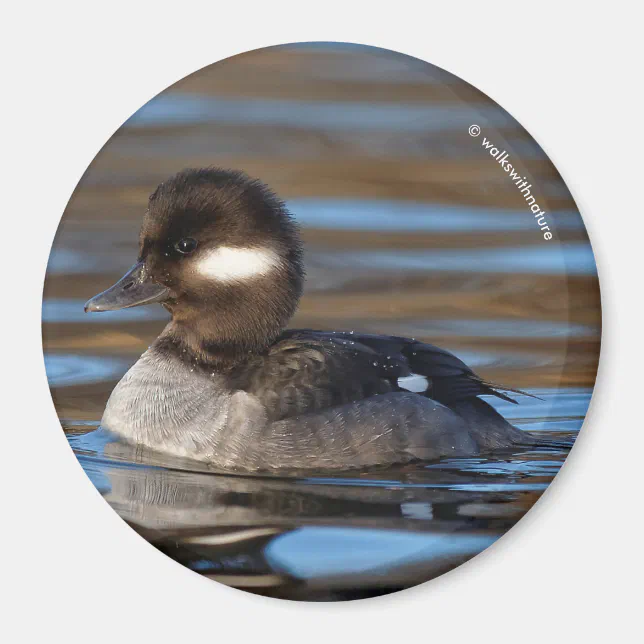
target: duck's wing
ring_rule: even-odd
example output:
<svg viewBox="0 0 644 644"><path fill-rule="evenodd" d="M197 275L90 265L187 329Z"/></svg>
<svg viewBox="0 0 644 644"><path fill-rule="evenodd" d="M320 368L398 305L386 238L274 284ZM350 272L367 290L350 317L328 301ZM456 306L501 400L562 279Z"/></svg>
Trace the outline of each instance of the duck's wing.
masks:
<svg viewBox="0 0 644 644"><path fill-rule="evenodd" d="M484 394L490 394L515 402L500 391L498 387L482 380L457 357L443 349L407 338L348 333L333 333L308 330L291 330L284 333L266 355L255 357L234 374L233 385L257 397L267 411L269 421L281 420L368 398L380 394L399 391L411 391L431 398L449 407L462 401Z"/></svg>
<svg viewBox="0 0 644 644"><path fill-rule="evenodd" d="M481 378L461 360L447 350L412 339L402 337L358 334L359 342L380 354L404 364L412 375L427 378L427 389L422 393L447 406L455 402L482 395L492 395L515 404L515 400L502 392L510 392L531 396L525 392L487 381ZM335 335L343 340L355 334L340 333ZM404 378L398 384L405 390L406 379Z"/></svg>

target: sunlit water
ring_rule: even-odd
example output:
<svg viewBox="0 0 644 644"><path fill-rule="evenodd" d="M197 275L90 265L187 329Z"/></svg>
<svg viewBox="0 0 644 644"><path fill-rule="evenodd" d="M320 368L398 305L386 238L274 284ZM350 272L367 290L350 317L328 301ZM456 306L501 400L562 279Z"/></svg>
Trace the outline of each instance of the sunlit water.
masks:
<svg viewBox="0 0 644 644"><path fill-rule="evenodd" d="M200 574L240 588L291 599L348 599L384 593L431 579L479 553L511 528L534 504L558 472L580 428L589 403L599 348L599 297L593 257L580 216L566 188L540 148L506 112L449 74L414 61L402 61L354 47L313 46L301 60L294 54L307 48L302 45L230 61L220 74L214 67L144 106L106 146L87 172L67 209L49 260L43 308L45 363L54 401L70 444L90 480L119 515L156 547ZM306 245L307 289L292 326L403 335L446 347L486 378L528 391L541 399L517 396L518 405L490 400L514 425L552 439L552 447L338 475L243 476L209 470L205 465L168 458L120 443L98 426L110 390L162 329L168 315L159 305L89 316L83 313L83 302L115 281L136 260L138 227L150 192L160 181L183 167L210 164L239 167L267 181L282 195L303 228ZM492 131L516 159L520 155L555 228L556 238L546 244L515 188L466 132L472 121ZM259 93L251 96L244 80L250 73Z"/></svg>

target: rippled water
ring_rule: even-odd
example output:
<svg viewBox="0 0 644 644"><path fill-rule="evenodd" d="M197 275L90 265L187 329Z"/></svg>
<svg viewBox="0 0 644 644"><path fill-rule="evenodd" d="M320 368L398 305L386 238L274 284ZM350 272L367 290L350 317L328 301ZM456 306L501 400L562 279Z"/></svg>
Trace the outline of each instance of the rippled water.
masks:
<svg viewBox="0 0 644 644"><path fill-rule="evenodd" d="M133 527L156 546L195 571L234 586L286 597L308 599L343 599L383 593L425 581L474 556L504 534L529 509L555 476L568 452L566 448L513 451L488 457L449 459L422 466L380 469L343 476L308 475L287 477L235 476L209 471L206 467L158 456L119 443L106 432L86 423L67 423L66 428L72 446L88 476L110 504ZM538 391L544 402L515 408L505 402L497 406L520 427L571 445L587 410L589 391Z"/></svg>
<svg viewBox="0 0 644 644"><path fill-rule="evenodd" d="M535 502L559 470L581 426L594 382L600 334L599 295L592 253L578 212L563 182L541 150L514 119L474 89L442 71L410 59L390 58L364 47L301 46L252 53L194 75L146 105L108 142L83 178L68 207L52 249L43 302L43 339L47 372L56 407L71 446L90 479L117 513L155 546L197 572L230 585L279 597L321 600L355 598L388 592L430 579L477 554L507 531ZM184 460L170 459L119 443L98 426L110 390L161 330L168 316L159 305L91 316L83 314L83 302L115 281L136 260L138 228L149 194L157 183L183 167L212 164L242 168L266 181L282 195L302 226L306 247L307 287L293 326L404 335L449 348L485 378L532 392L541 399L518 397L519 405L489 400L518 427L550 437L555 447L328 477L323 474L285 477L232 475ZM523 163L556 231L556 238L546 244L520 196L494 162L466 132L475 121Z"/></svg>
<svg viewBox="0 0 644 644"><path fill-rule="evenodd" d="M471 125L473 112L482 123L498 126L513 124L512 116L491 106L479 106L475 112L470 105L454 106L439 106L366 103L357 101L343 102L263 99L259 101L255 98L246 100L197 96L184 94L160 96L141 108L126 124L132 128L166 125L209 123L215 115L218 122L227 124L281 126L298 127L310 129L358 130L389 129L394 128L423 133L447 127L466 127Z"/></svg>

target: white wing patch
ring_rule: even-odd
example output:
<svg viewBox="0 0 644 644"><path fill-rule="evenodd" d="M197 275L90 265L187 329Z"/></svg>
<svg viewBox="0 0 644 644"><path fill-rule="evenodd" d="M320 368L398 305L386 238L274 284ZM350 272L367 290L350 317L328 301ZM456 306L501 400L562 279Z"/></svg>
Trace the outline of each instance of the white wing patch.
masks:
<svg viewBox="0 0 644 644"><path fill-rule="evenodd" d="M196 262L196 272L203 277L222 282L229 282L256 276L266 275L272 269L278 266L280 262L280 258L274 250L265 247L249 248L239 248L222 246L210 251Z"/></svg>
<svg viewBox="0 0 644 644"><path fill-rule="evenodd" d="M408 391L416 393L422 393L428 390L429 384L428 379L424 376L416 374L411 374L411 375L398 378L397 382L399 387Z"/></svg>

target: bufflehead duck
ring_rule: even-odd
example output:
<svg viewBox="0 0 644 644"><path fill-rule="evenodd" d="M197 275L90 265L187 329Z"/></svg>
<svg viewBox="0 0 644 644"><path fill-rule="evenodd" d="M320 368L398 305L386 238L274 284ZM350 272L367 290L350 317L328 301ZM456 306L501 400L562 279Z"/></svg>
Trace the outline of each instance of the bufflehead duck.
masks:
<svg viewBox="0 0 644 644"><path fill-rule="evenodd" d="M299 229L283 203L266 185L237 171L209 168L184 170L160 185L150 197L140 234L138 261L119 282L85 303L87 312L107 311L160 302L173 316L163 332L117 384L108 402L100 425L128 441L159 451L203 461L223 470L342 469L406 463L449 456L470 456L500 448L534 444L535 438L511 425L479 395L492 395L515 402L502 391L515 391L487 383L450 352L409 338L285 328L295 311L302 292L304 273Z"/></svg>

